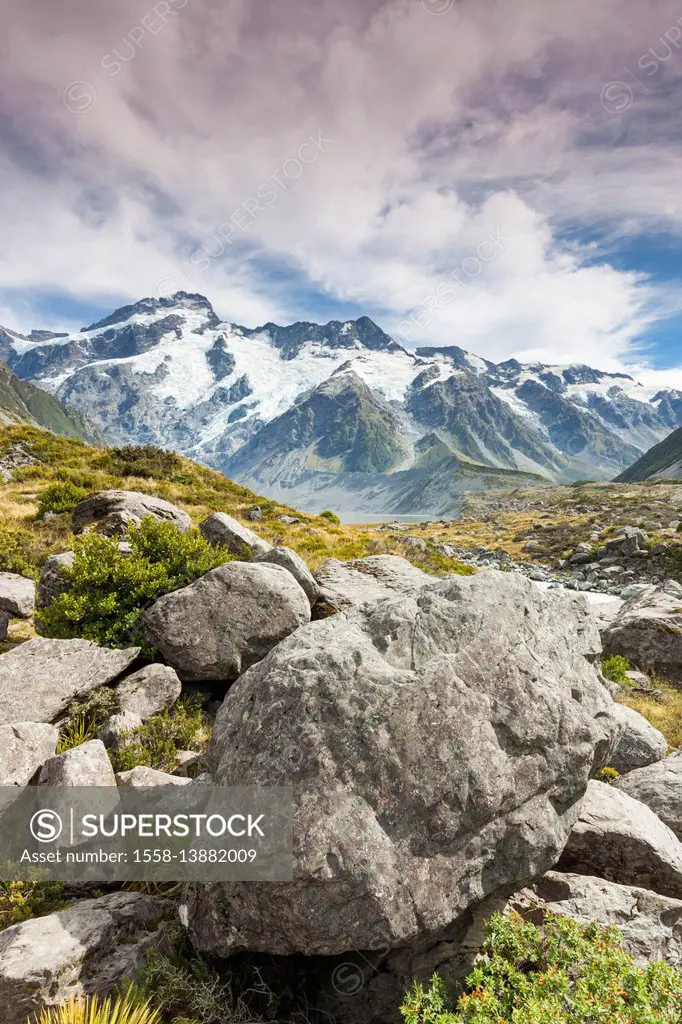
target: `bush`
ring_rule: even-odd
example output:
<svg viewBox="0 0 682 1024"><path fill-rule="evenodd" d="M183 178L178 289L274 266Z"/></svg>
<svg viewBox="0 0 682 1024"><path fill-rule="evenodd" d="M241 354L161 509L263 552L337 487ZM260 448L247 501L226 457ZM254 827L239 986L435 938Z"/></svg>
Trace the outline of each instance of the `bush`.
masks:
<svg viewBox="0 0 682 1024"><path fill-rule="evenodd" d="M607 784L613 784L616 779L620 777L620 773L615 768L609 767L604 767L597 772L595 777L597 780Z"/></svg>
<svg viewBox="0 0 682 1024"><path fill-rule="evenodd" d="M35 579L39 577L34 551L34 540L30 533L24 529L10 530L0 526L0 571L14 573Z"/></svg>
<svg viewBox="0 0 682 1024"><path fill-rule="evenodd" d="M107 719L119 711L119 703L117 695L114 690L104 686L93 691L85 696L74 701L69 705L66 718L60 724L60 734L56 753L60 754L95 738Z"/></svg>
<svg viewBox="0 0 682 1024"><path fill-rule="evenodd" d="M149 1002L142 1003L132 994L101 1000L98 996L72 997L66 1006L46 1008L28 1024L161 1024L160 1009L152 1008Z"/></svg>
<svg viewBox="0 0 682 1024"><path fill-rule="evenodd" d="M28 881L0 882L0 930L32 918L46 915L54 912L65 906L63 899L64 884L60 882Z"/></svg>
<svg viewBox="0 0 682 1024"><path fill-rule="evenodd" d="M327 520L332 523L336 525L340 525L341 521L339 517L333 511L329 510L323 510L319 515L319 517Z"/></svg>
<svg viewBox="0 0 682 1024"><path fill-rule="evenodd" d="M620 936L615 928L604 928L595 922L586 924L549 914L542 929L523 921L517 914L509 919L498 913L488 923L481 961L474 967L452 1012L448 1009L444 984L436 974L428 990L415 983L400 1010L406 1024L544 1024L652 1024L679 1024L682 1011L682 972L662 962L638 966L619 944Z"/></svg>
<svg viewBox="0 0 682 1024"><path fill-rule="evenodd" d="M109 752L115 772L127 771L137 766L145 766L164 771L172 771L176 766L176 755L178 750L205 748L210 736L210 727L204 715L200 698L192 695L179 700L173 707L153 716L139 727L123 734L116 749Z"/></svg>
<svg viewBox="0 0 682 1024"><path fill-rule="evenodd" d="M182 468L182 460L176 453L150 445L146 446L139 445L114 448L108 453L111 470L115 473L122 476L134 476L166 480Z"/></svg>
<svg viewBox="0 0 682 1024"><path fill-rule="evenodd" d="M38 516L42 517L47 513L61 514L72 511L89 494L88 490L75 484L70 480L64 480L50 485L40 493L38 501Z"/></svg>
<svg viewBox="0 0 682 1024"><path fill-rule="evenodd" d="M627 659L618 655L607 656L602 659L602 675L608 680L621 686L631 686L632 684L627 674L631 667Z"/></svg>
<svg viewBox="0 0 682 1024"><path fill-rule="evenodd" d="M188 585L204 574L233 557L223 548L210 546L195 527L182 534L173 524L160 522L148 516L139 527L130 528L128 536L132 550L129 555L121 553L117 540L91 532L76 539L74 565L64 573L70 584L69 590L55 598L52 604L40 613L39 631L46 636L64 639L81 637L105 646L124 647L138 644L147 650L139 626L140 615L161 595Z"/></svg>

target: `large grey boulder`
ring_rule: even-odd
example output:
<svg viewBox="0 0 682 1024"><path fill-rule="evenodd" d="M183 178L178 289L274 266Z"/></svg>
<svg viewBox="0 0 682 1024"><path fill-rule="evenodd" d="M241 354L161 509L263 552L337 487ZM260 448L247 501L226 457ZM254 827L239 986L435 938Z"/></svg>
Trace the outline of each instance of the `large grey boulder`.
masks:
<svg viewBox="0 0 682 1024"><path fill-rule="evenodd" d="M311 606L315 604L320 595L320 589L312 573L302 558L293 550L285 546L279 546L255 557L255 562L276 564L281 566L291 573L307 595Z"/></svg>
<svg viewBox="0 0 682 1024"><path fill-rule="evenodd" d="M509 902L509 907L536 923L541 923L549 912L585 922L596 921L603 925L617 927L621 933L623 946L639 964L664 960L676 967L682 967L682 899L673 899L645 889L620 885L597 877L551 871L536 881L531 887L514 895Z"/></svg>
<svg viewBox="0 0 682 1024"><path fill-rule="evenodd" d="M272 545L237 520L223 512L214 512L198 526L206 541L213 545L222 545L230 552L241 557L253 557L264 554L272 549Z"/></svg>
<svg viewBox="0 0 682 1024"><path fill-rule="evenodd" d="M82 901L65 910L9 927L0 933L0 1001L3 1024L24 1024L45 1007L59 1006L82 994L108 995L124 978L135 978L151 948L160 947L176 913L174 903L140 893L119 892L96 899Z"/></svg>
<svg viewBox="0 0 682 1024"><path fill-rule="evenodd" d="M623 726L621 737L612 756L610 765L620 773L624 774L662 760L666 755L669 746L664 735L635 710L617 703L615 710Z"/></svg>
<svg viewBox="0 0 682 1024"><path fill-rule="evenodd" d="M676 898L682 898L682 845L673 832L644 804L610 785L591 780L578 819L558 864L558 870L596 876L625 885L639 886Z"/></svg>
<svg viewBox="0 0 682 1024"><path fill-rule="evenodd" d="M0 612L6 612L12 617L27 619L32 616L35 608L35 584L32 580L13 573L5 572L0 572Z"/></svg>
<svg viewBox="0 0 682 1024"><path fill-rule="evenodd" d="M265 656L268 651L301 625L309 621L311 612L307 596L291 574L281 566L236 561L225 564L209 572L190 586L162 596L142 617L142 627L147 640L158 650L184 681L236 679L247 668Z"/></svg>
<svg viewBox="0 0 682 1024"><path fill-rule="evenodd" d="M673 682L682 683L682 585L670 579L659 586L651 586L628 600L618 616L602 633L605 654L625 656L634 667L644 672L656 672Z"/></svg>
<svg viewBox="0 0 682 1024"><path fill-rule="evenodd" d="M663 760L632 772L616 780L614 786L624 793L645 804L682 840L682 752L678 752Z"/></svg>
<svg viewBox="0 0 682 1024"><path fill-rule="evenodd" d="M49 724L30 722L21 722L0 726L0 786L26 786L40 767L50 758L54 756L59 736L57 728Z"/></svg>
<svg viewBox="0 0 682 1024"><path fill-rule="evenodd" d="M123 536L129 526L139 526L143 519L149 516L159 521L172 523L183 532L191 527L191 519L182 509L167 501L141 492L108 490L91 494L78 504L73 513L72 527L75 534L83 532L87 527L97 524L104 533L114 536Z"/></svg>
<svg viewBox="0 0 682 1024"><path fill-rule="evenodd" d="M592 664L600 649L598 633L583 598L563 592L543 593L519 575L491 572L468 578L454 576L409 595L385 600L362 613L325 618L298 630L236 682L218 714L209 756L216 785L294 785L294 881L280 884L236 883L189 888L186 908L192 940L201 949L223 956L242 949L281 953L330 954L369 947L370 938L382 935L387 949L444 929L474 903L504 887L507 892L554 866L576 820L591 771L607 763L619 728L612 715L613 703Z"/></svg>
<svg viewBox="0 0 682 1024"><path fill-rule="evenodd" d="M67 572L73 567L75 556L75 551L68 551L50 556L46 559L41 568L41 575L38 587L36 603L38 610L47 607L61 594L67 591L70 586L70 581L67 577Z"/></svg>
<svg viewBox="0 0 682 1024"><path fill-rule="evenodd" d="M83 786L116 786L116 778L105 746L98 738L72 748L46 762L42 767L39 778L39 785L46 786L78 787Z"/></svg>
<svg viewBox="0 0 682 1024"><path fill-rule="evenodd" d="M139 654L139 647L116 650L101 647L82 639L64 640L34 638L6 653L0 655L0 725L21 721L51 722L64 711L72 700L114 680L130 666Z"/></svg>
<svg viewBox="0 0 682 1024"><path fill-rule="evenodd" d="M174 669L168 666L159 664L150 664L124 679L115 688L121 714L137 715L143 721L164 710L173 706L181 695L182 685Z"/></svg>
<svg viewBox="0 0 682 1024"><path fill-rule="evenodd" d="M329 612L348 611L368 606L383 598L416 593L423 587L434 583L434 577L428 575L400 556L379 555L343 562L333 559L327 559L315 574L315 578L320 588L320 603L326 605Z"/></svg>

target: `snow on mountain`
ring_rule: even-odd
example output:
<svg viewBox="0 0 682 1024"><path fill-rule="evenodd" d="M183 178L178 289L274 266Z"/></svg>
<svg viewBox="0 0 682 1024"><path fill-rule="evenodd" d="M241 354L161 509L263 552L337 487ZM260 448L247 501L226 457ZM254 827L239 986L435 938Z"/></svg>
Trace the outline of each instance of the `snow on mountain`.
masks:
<svg viewBox="0 0 682 1024"><path fill-rule="evenodd" d="M169 297L142 300L68 336L36 331L26 336L0 327L0 354L19 378L31 381L94 420L110 443L151 443L183 451L262 488L298 488L299 497L319 492L326 480L335 495L349 489L348 502L357 504L374 492L377 501L392 501L386 475L399 477L402 506L427 490L437 504L464 486L488 485L491 473L531 473L544 481L614 477L682 423L682 392L646 388L628 375L605 373L587 366L524 365L512 359L496 365L455 345L405 350L368 318L322 325L300 322L285 327L270 323L254 329L220 321L206 297L179 292ZM326 384L338 374L344 375L332 388Z"/></svg>

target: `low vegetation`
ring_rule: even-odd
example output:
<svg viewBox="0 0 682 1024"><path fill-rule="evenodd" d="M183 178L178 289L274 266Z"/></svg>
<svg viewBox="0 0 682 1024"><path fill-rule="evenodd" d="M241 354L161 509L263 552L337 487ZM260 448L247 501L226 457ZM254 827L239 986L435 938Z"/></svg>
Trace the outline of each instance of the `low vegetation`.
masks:
<svg viewBox="0 0 682 1024"><path fill-rule="evenodd" d="M189 695L180 698L173 707L151 717L139 727L124 734L117 748L109 753L115 772L122 772L140 765L171 773L177 766L177 752L181 750L192 750L200 753L205 750L210 739L211 727L209 717L205 714L202 700L197 695Z"/></svg>
<svg viewBox="0 0 682 1024"><path fill-rule="evenodd" d="M450 1010L443 981L435 975L428 989L416 983L406 997L401 1010L405 1024L597 1024L679 1024L682 1007L682 972L662 962L636 966L631 955L623 950L617 930L594 923L585 925L563 917L549 915L542 929L516 916L508 918L498 914L488 923L482 955L466 981L464 992Z"/></svg>
<svg viewBox="0 0 682 1024"><path fill-rule="evenodd" d="M60 734L56 753L60 754L70 749L95 738L107 719L119 711L118 699L114 690L107 687L101 687L70 704L64 719L60 724Z"/></svg>
<svg viewBox="0 0 682 1024"><path fill-rule="evenodd" d="M65 907L63 895L64 886L62 882L30 881L15 881L0 882L0 930L33 918L47 915Z"/></svg>
<svg viewBox="0 0 682 1024"><path fill-rule="evenodd" d="M210 546L196 527L182 534L172 523L159 522L150 517L144 519L140 527L131 527L127 533L131 551L122 551L117 540L92 532L74 539L74 565L63 572L70 586L40 614L40 632L45 636L63 639L82 637L102 645L121 647L146 644L138 626L141 615L160 595L188 585L207 572L233 557L223 548Z"/></svg>
<svg viewBox="0 0 682 1024"><path fill-rule="evenodd" d="M605 656L602 661L602 673L605 678L610 681L624 687L631 686L631 681L627 674L631 667L627 659L618 655Z"/></svg>
<svg viewBox="0 0 682 1024"><path fill-rule="evenodd" d="M115 998L107 998L102 1000L95 996L85 997L74 997L64 1006L44 1009L41 1013L30 1020L28 1024L161 1024L160 1010L146 1003L141 1003L131 996L126 995Z"/></svg>
<svg viewBox="0 0 682 1024"><path fill-rule="evenodd" d="M662 696L655 693L639 692L625 692L618 697L620 701L640 713L666 737L671 750L682 749L682 690L671 686L657 679L652 679L653 686Z"/></svg>

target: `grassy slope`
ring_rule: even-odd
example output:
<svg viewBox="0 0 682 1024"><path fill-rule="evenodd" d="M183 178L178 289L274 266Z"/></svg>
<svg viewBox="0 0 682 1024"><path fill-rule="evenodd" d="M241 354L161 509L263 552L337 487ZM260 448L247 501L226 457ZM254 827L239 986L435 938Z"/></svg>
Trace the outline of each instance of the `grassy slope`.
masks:
<svg viewBox="0 0 682 1024"><path fill-rule="evenodd" d="M627 482L640 481L654 477L669 470L682 462L682 427L674 432L662 442L648 451L644 456L617 478L617 482ZM675 476L682 476L682 469L679 474L675 473Z"/></svg>
<svg viewBox="0 0 682 1024"><path fill-rule="evenodd" d="M65 406L52 395L26 381L19 380L4 363L0 362L0 421L16 421L32 423L66 437L80 438L96 444L101 442L102 438L97 428L78 412Z"/></svg>

